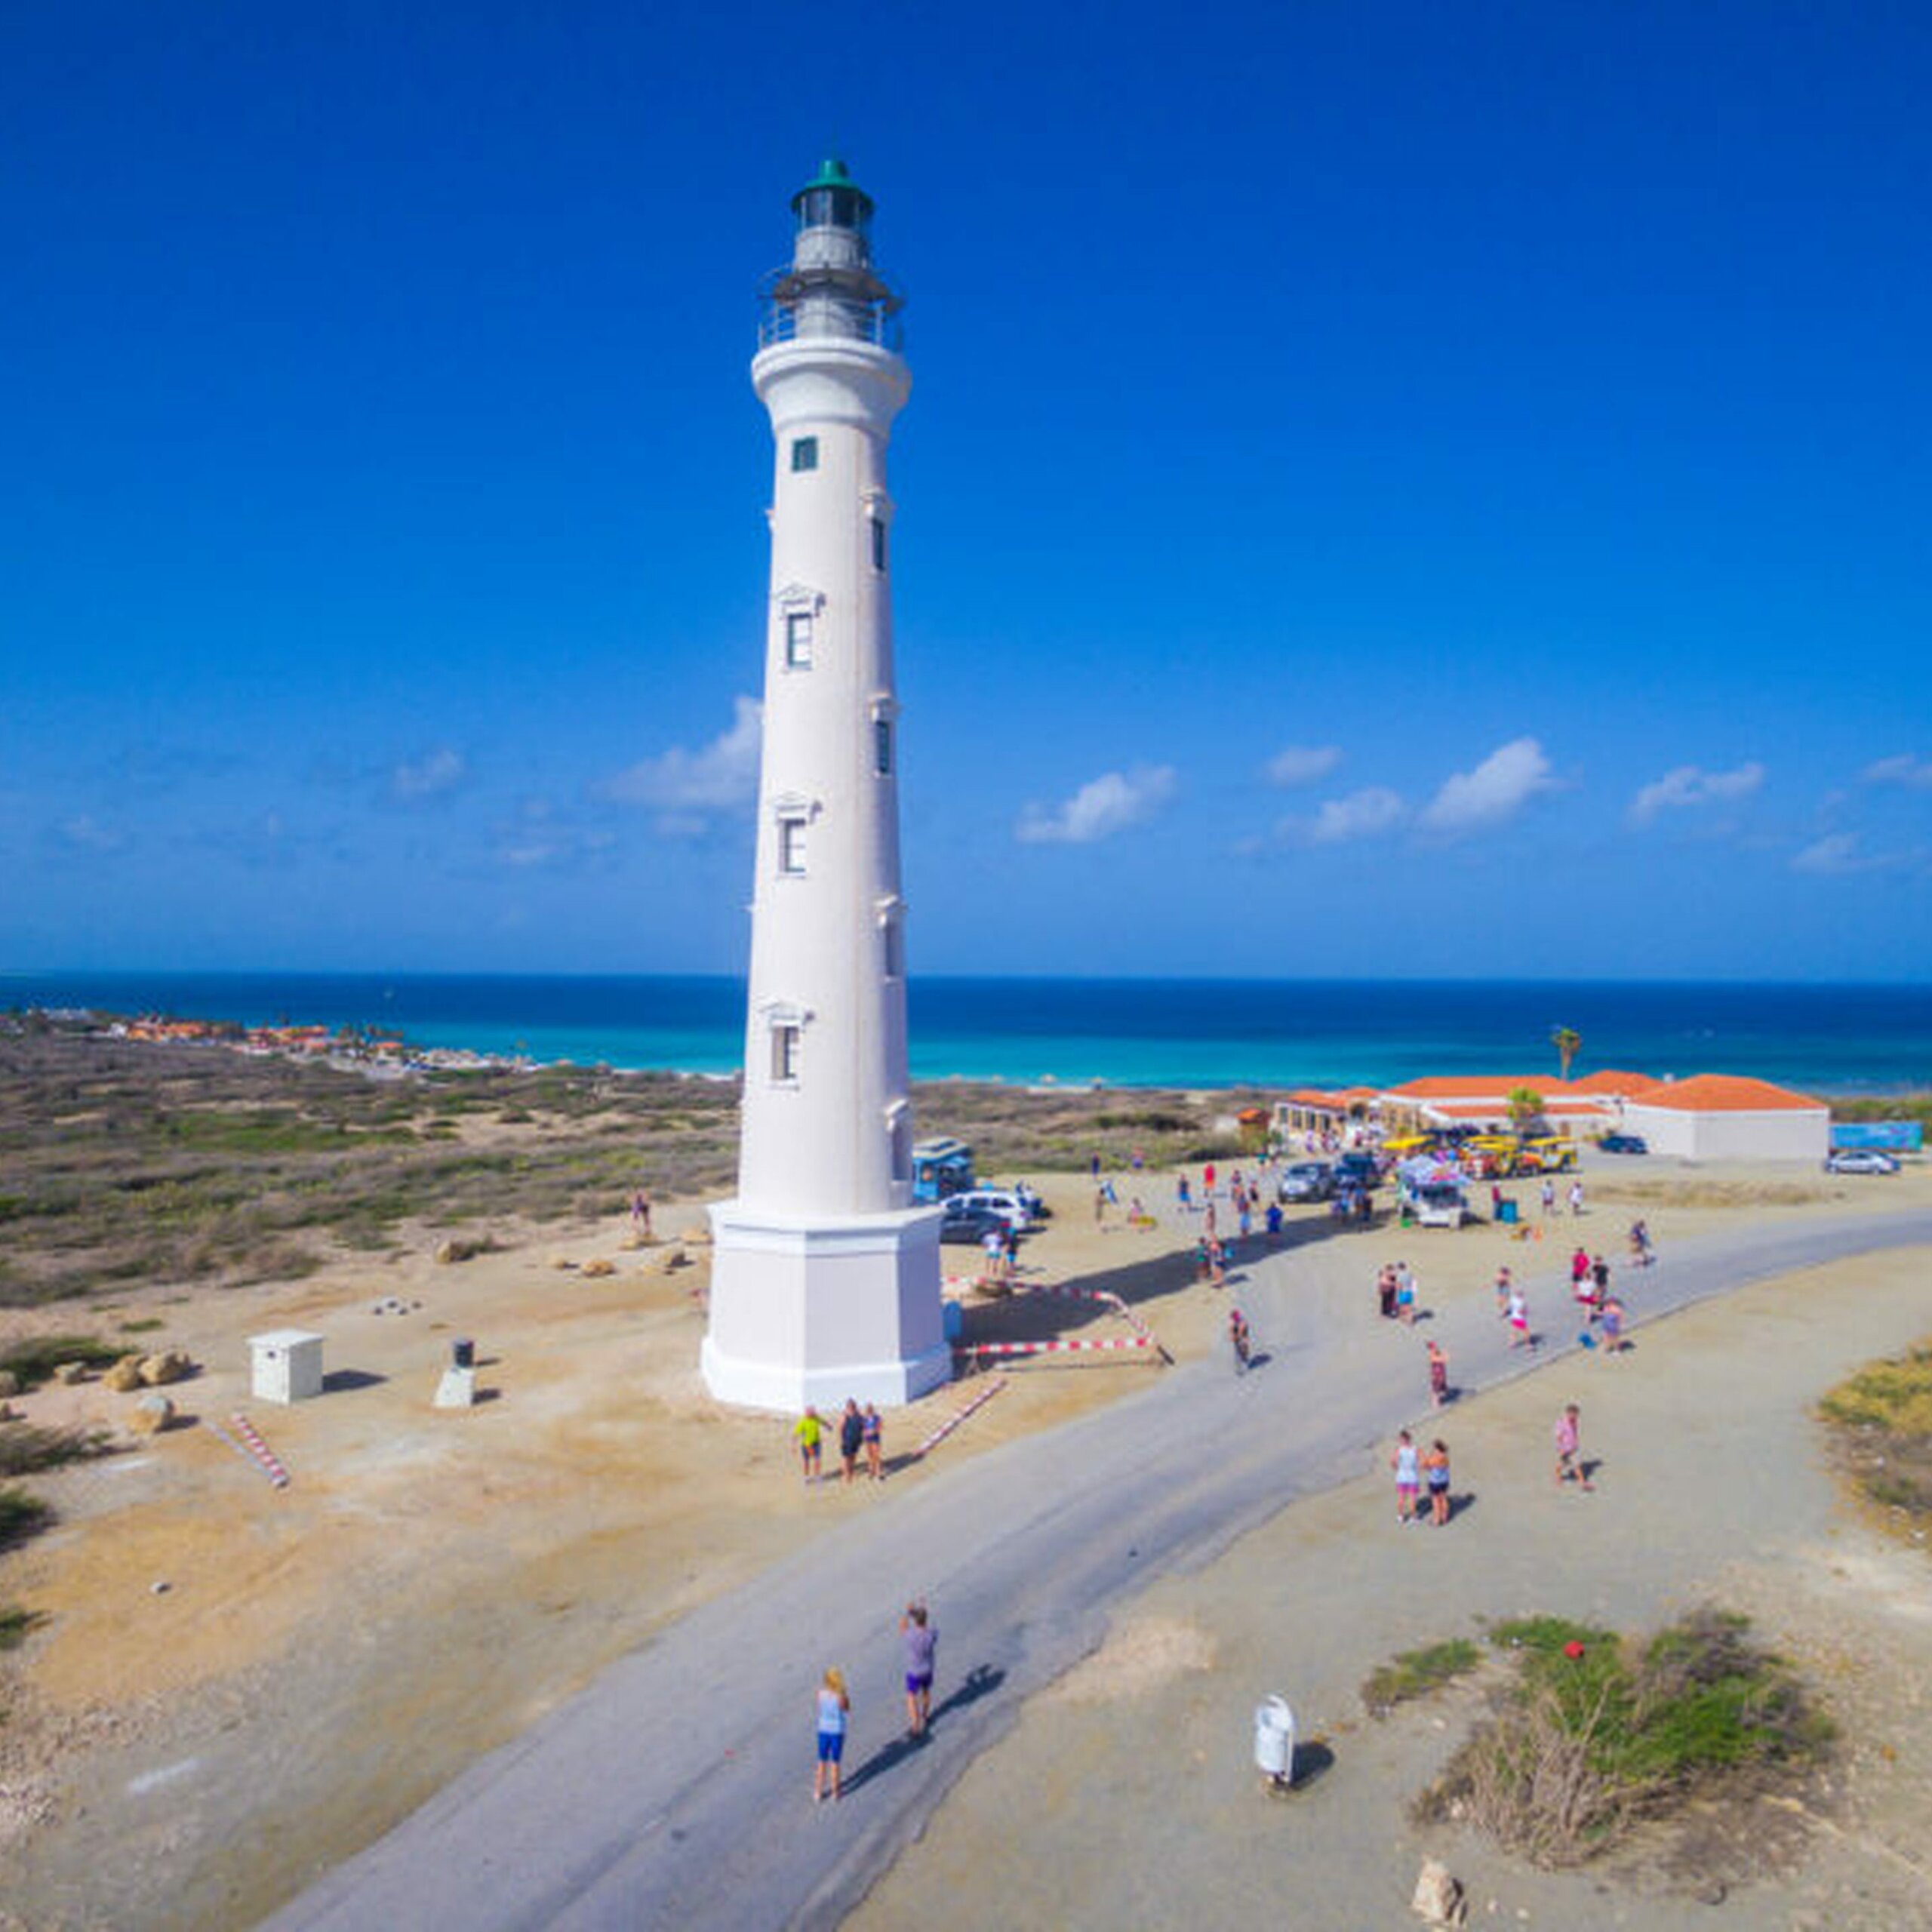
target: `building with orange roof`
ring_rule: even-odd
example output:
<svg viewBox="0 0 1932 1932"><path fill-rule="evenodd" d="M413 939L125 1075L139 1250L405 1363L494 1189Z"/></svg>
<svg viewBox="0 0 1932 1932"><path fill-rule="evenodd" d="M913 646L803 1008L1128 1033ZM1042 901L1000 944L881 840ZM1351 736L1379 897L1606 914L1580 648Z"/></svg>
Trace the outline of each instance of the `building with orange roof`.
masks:
<svg viewBox="0 0 1932 1932"><path fill-rule="evenodd" d="M1628 1070L1605 1069L1569 1083L1546 1074L1424 1075L1386 1089L1297 1090L1275 1103L1277 1131L1337 1132L1368 1121L1395 1137L1448 1128L1510 1130L1509 1095L1526 1089L1539 1095L1546 1128L1580 1140L1612 1130L1641 1135L1654 1153L1694 1160L1727 1158L1822 1161L1829 1146L1829 1109L1822 1101L1755 1078L1709 1073L1674 1082Z"/></svg>
<svg viewBox="0 0 1932 1932"><path fill-rule="evenodd" d="M1621 1103L1623 1128L1646 1140L1652 1152L1694 1160L1731 1158L1823 1161L1829 1150L1830 1110L1824 1102L1754 1078L1706 1073L1678 1081L1660 1081Z"/></svg>

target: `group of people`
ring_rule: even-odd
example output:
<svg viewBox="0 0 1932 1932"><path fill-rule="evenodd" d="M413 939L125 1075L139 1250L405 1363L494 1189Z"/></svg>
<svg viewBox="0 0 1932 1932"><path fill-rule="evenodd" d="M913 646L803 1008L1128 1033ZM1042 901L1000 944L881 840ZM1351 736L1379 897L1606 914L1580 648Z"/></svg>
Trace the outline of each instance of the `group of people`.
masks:
<svg viewBox="0 0 1932 1932"><path fill-rule="evenodd" d="M1377 1284L1378 1313L1383 1318L1395 1320L1407 1326L1412 1326L1416 1318L1417 1283L1414 1275L1406 1260L1385 1265L1379 1271Z"/></svg>
<svg viewBox="0 0 1932 1932"><path fill-rule="evenodd" d="M907 1605L899 1622L903 1653L903 1681L908 1740L916 1740L925 1737L931 1722L931 1699L939 1634L925 1603L916 1599ZM813 1787L814 1803L841 1798L843 1752L852 1711L850 1691L843 1671L835 1666L826 1668L816 1694L817 1752Z"/></svg>
<svg viewBox="0 0 1932 1932"><path fill-rule="evenodd" d="M882 1421L874 1404L868 1402L862 1410L855 1398L848 1398L838 1423L843 1481L848 1485L856 1480L861 1455L869 1479L882 1481ZM808 1404L792 1430L801 1456L804 1480L808 1487L822 1481L823 1440L826 1425L814 1406Z"/></svg>
<svg viewBox="0 0 1932 1932"><path fill-rule="evenodd" d="M1452 1512L1449 1452L1444 1441L1435 1438L1426 1449L1419 1445L1410 1429L1399 1430L1389 1462L1395 1482L1398 1521L1404 1524L1425 1521L1438 1527L1448 1524ZM1571 1401L1559 1412L1554 1426L1555 1479L1559 1487L1570 1483L1583 1492L1593 1492L1589 1465L1581 1455L1580 1404Z"/></svg>
<svg viewBox="0 0 1932 1932"><path fill-rule="evenodd" d="M1420 1449L1409 1429L1400 1430L1391 1462L1396 1481L1398 1521L1404 1524L1425 1521L1438 1527L1447 1525L1451 1515L1451 1484L1449 1453L1444 1441L1436 1438L1426 1450ZM1426 1487L1426 1514L1421 1498Z"/></svg>

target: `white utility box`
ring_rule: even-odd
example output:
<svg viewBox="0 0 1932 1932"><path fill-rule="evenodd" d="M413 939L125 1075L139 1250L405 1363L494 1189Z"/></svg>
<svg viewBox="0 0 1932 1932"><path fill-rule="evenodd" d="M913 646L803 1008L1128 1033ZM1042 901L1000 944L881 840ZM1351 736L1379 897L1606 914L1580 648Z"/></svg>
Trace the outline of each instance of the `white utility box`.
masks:
<svg viewBox="0 0 1932 1932"><path fill-rule="evenodd" d="M318 1396L324 1389L323 1335L290 1328L249 1337L252 1367L251 1393L255 1400L285 1404Z"/></svg>

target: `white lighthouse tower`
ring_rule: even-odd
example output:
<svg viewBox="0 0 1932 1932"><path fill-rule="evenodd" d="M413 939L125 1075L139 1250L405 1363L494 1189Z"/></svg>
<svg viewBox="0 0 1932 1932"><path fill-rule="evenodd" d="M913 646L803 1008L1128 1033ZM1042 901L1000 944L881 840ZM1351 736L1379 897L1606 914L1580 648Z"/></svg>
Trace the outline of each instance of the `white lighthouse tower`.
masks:
<svg viewBox="0 0 1932 1932"><path fill-rule="evenodd" d="M870 254L871 201L834 158L791 202L796 226L792 262L771 277L752 380L771 417L776 445L761 760L738 1194L710 1210L715 1241L709 1319L701 1367L712 1394L733 1404L789 1411L845 1400L903 1404L946 1379L950 1364L942 1327L937 1210L912 1208L903 929L898 844L897 746L890 608L891 523L884 459L891 423L909 392L909 373L896 346L897 298L874 269Z"/></svg>

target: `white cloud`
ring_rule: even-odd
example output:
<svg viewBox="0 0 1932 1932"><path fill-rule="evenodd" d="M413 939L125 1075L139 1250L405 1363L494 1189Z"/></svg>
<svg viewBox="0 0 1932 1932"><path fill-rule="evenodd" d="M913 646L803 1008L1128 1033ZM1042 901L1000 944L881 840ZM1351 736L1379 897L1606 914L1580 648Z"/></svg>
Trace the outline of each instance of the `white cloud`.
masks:
<svg viewBox="0 0 1932 1932"><path fill-rule="evenodd" d="M1857 833L1838 832L1821 836L1792 856L1791 869L1812 876L1844 876L1873 872L1903 872L1924 875L1932 866L1932 854L1923 848L1875 854L1863 851Z"/></svg>
<svg viewBox="0 0 1932 1932"><path fill-rule="evenodd" d="M1524 737L1503 745L1470 772L1452 774L1417 820L1423 830L1448 836L1457 835L1502 823L1513 816L1536 794L1554 787L1550 765L1536 738Z"/></svg>
<svg viewBox="0 0 1932 1932"><path fill-rule="evenodd" d="M1909 755L1900 755L1876 761L1866 769L1861 776L1866 783L1897 784L1915 789L1932 789L1932 760L1918 760Z"/></svg>
<svg viewBox="0 0 1932 1932"><path fill-rule="evenodd" d="M68 844L75 848L102 853L122 851L128 843L125 834L116 829L102 825L91 815L84 814L65 822L60 827L61 835Z"/></svg>
<svg viewBox="0 0 1932 1932"><path fill-rule="evenodd" d="M1791 860L1791 869L1801 873L1824 876L1843 875L1867 870L1885 862L1860 855L1857 834L1841 832L1823 835L1798 852Z"/></svg>
<svg viewBox="0 0 1932 1932"><path fill-rule="evenodd" d="M401 802L414 802L451 790L463 778L466 767L460 755L449 747L439 747L416 761L398 764L391 774L391 789L393 797Z"/></svg>
<svg viewBox="0 0 1932 1932"><path fill-rule="evenodd" d="M734 700L734 721L721 735L694 752L678 746L635 764L608 781L603 790L612 799L689 816L728 812L751 804L756 796L761 732L761 708L757 700L742 694Z"/></svg>
<svg viewBox="0 0 1932 1932"><path fill-rule="evenodd" d="M611 850L616 841L611 833L600 829L586 830L558 817L548 800L533 798L523 802L515 823L499 829L494 855L498 863L514 870L573 867Z"/></svg>
<svg viewBox="0 0 1932 1932"><path fill-rule="evenodd" d="M1148 820L1173 795L1177 781L1173 767L1138 768L1128 773L1109 772L1083 786L1072 798L1052 809L1029 803L1016 826L1015 836L1022 842L1091 843Z"/></svg>
<svg viewBox="0 0 1932 1932"><path fill-rule="evenodd" d="M1629 822L1636 826L1648 824L1666 811L1697 808L1744 798L1758 790L1765 775L1765 767L1752 761L1727 772L1708 772L1695 765L1680 765L1638 792L1629 811Z"/></svg>
<svg viewBox="0 0 1932 1932"><path fill-rule="evenodd" d="M1284 748L1270 761L1266 770L1270 783L1279 787L1291 788L1313 783L1328 775L1342 761L1340 748L1331 746L1316 747L1293 746Z"/></svg>
<svg viewBox="0 0 1932 1932"><path fill-rule="evenodd" d="M1406 819L1408 808L1400 795L1386 786L1370 786L1340 798L1323 801L1313 817L1284 819L1277 827L1278 835L1291 842L1309 844L1339 844L1373 837L1392 830Z"/></svg>

